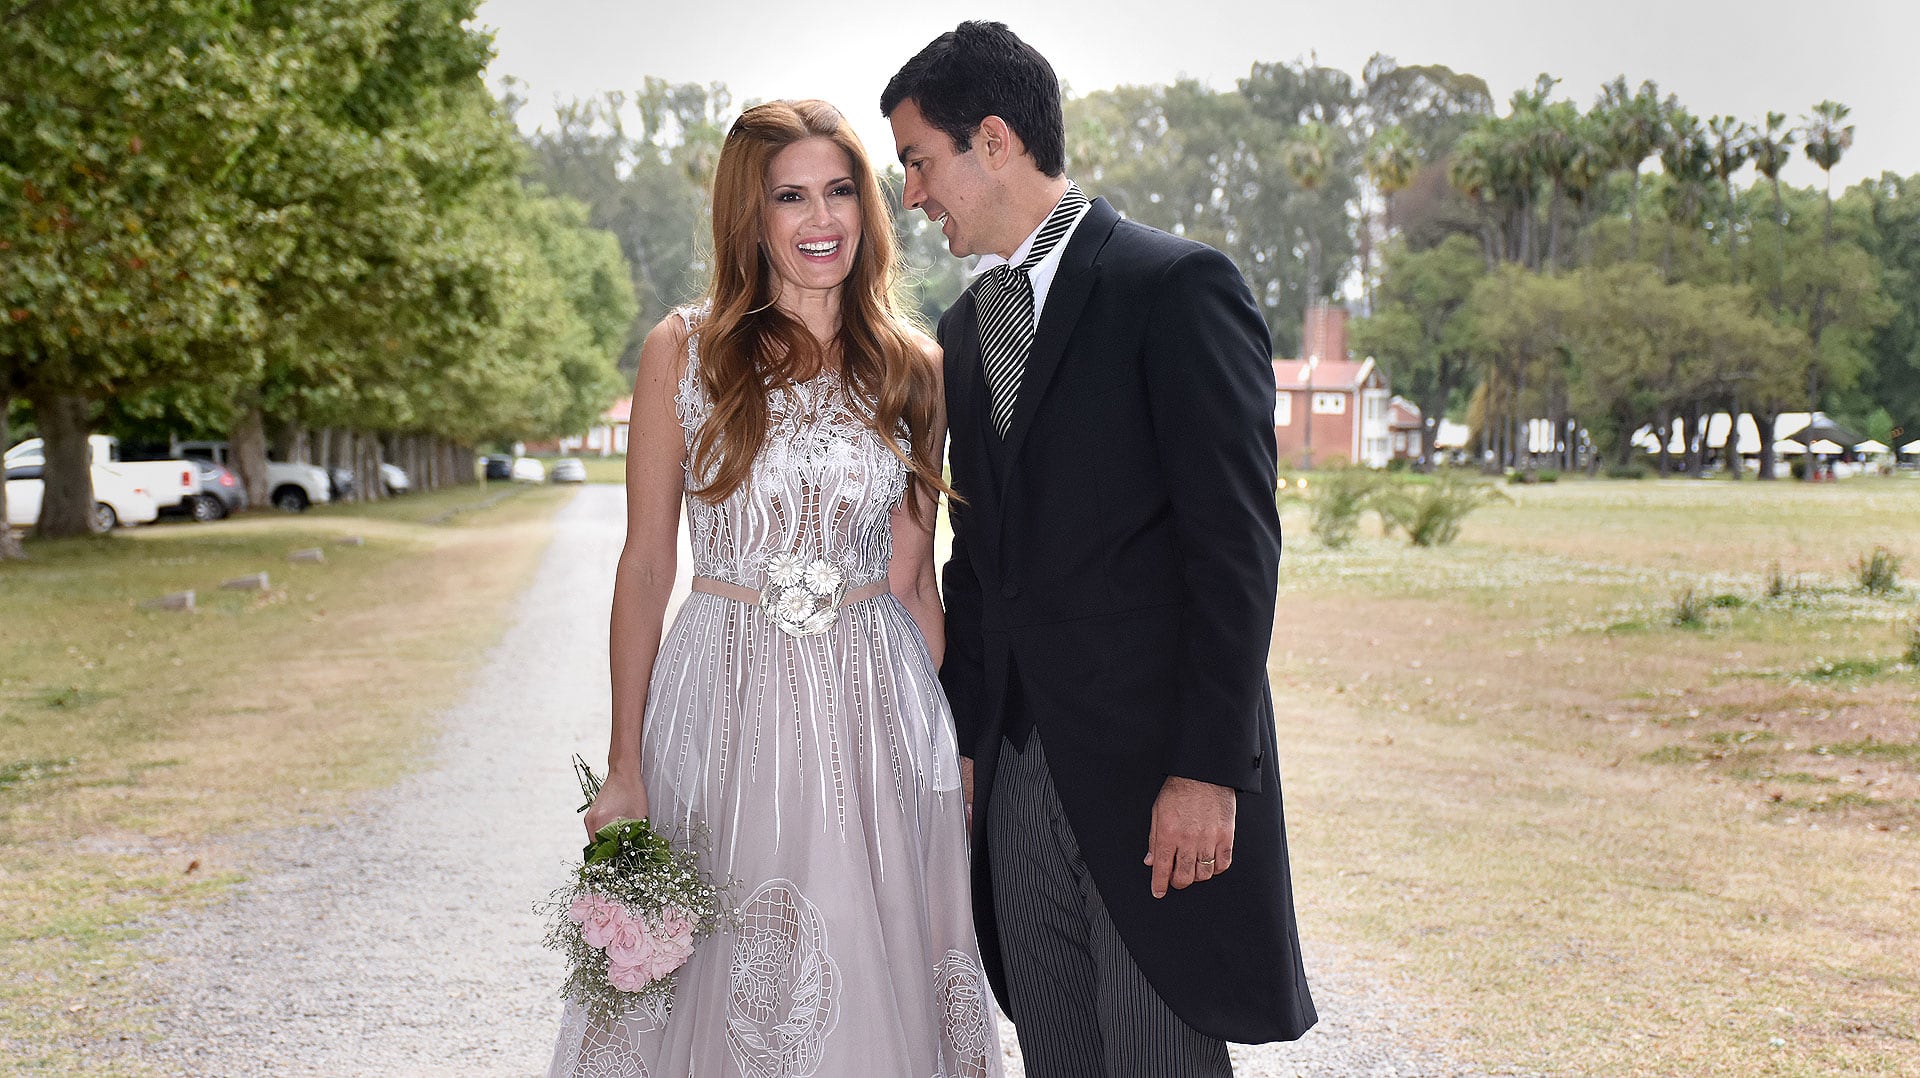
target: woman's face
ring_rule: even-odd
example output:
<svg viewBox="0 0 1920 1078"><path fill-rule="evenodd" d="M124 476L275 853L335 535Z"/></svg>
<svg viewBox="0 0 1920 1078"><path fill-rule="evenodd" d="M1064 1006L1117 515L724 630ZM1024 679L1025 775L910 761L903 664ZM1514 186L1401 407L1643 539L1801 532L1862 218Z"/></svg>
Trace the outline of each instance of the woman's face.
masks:
<svg viewBox="0 0 1920 1078"><path fill-rule="evenodd" d="M861 207L852 164L846 152L826 137L812 137L785 147L773 156L768 167L765 246L777 279L777 296L788 301L799 298L792 291L836 291L848 277L862 237Z"/></svg>

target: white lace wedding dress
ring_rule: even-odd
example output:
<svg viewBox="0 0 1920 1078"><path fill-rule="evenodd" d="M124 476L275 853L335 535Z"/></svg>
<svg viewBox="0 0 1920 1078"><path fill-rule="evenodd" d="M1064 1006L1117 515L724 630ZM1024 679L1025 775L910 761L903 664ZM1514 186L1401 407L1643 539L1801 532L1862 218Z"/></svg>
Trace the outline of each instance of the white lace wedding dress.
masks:
<svg viewBox="0 0 1920 1078"><path fill-rule="evenodd" d="M971 922L964 814L952 720L922 637L902 604L887 594L842 606L826 631L798 637L779 627L760 607L733 597L695 592L667 631L652 674L643 735L642 768L656 825L704 830L708 871L730 881L737 926L702 941L679 974L671 1008L600 1024L569 1001L549 1075L644 1078L852 1078L982 1078L1000 1073L1000 1049ZM718 506L687 496L695 574L759 590L770 568L828 564L849 590L884 579L891 553L890 515L908 487L906 469L857 416L836 374L773 393L768 436L747 484ZM699 308L680 312L694 330L675 404L689 443L711 410L697 378Z"/></svg>

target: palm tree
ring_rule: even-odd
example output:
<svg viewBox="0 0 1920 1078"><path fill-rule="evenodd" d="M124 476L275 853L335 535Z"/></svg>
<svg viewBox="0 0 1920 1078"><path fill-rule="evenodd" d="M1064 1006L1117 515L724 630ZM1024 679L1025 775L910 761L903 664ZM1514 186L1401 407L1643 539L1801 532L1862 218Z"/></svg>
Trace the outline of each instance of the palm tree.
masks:
<svg viewBox="0 0 1920 1078"><path fill-rule="evenodd" d="M1315 197L1332 176L1337 164L1338 139L1331 127L1317 119L1302 124L1296 137L1288 142L1282 150L1282 165L1299 189ZM1308 236L1309 255L1307 300L1309 305L1321 300L1320 265L1320 245L1318 233L1310 228Z"/></svg>
<svg viewBox="0 0 1920 1078"><path fill-rule="evenodd" d="M1499 260L1496 252L1502 247L1498 235L1498 225L1492 207L1497 199L1495 168L1494 162L1498 147L1491 125L1498 121L1488 120L1465 134L1455 143L1447 168L1449 184L1473 201L1483 212L1482 247L1488 269L1493 269Z"/></svg>
<svg viewBox="0 0 1920 1078"><path fill-rule="evenodd" d="M1783 293L1785 209L1778 176L1789 159L1796 136L1795 131L1786 127L1786 114L1769 111L1764 131L1753 132L1750 147L1756 170L1769 181L1773 193L1776 242L1776 272L1771 293L1774 308L1778 310L1784 301Z"/></svg>
<svg viewBox="0 0 1920 1078"><path fill-rule="evenodd" d="M1830 254L1832 243L1833 201L1831 195L1832 170L1853 143L1854 125L1842 123L1850 113L1849 107L1827 99L1815 106L1811 115L1803 119L1804 152L1825 174L1825 215L1823 227L1823 254ZM1823 286L1816 289L1810 327L1814 353L1808 367L1809 422L1818 407L1821 369L1819 351L1825 327L1825 292ZM1813 454L1810 443L1804 455L1805 478L1810 481L1815 478Z"/></svg>
<svg viewBox="0 0 1920 1078"><path fill-rule="evenodd" d="M1578 224L1580 244L1579 265L1585 267L1592 262L1592 206L1619 162L1617 149L1608 136L1603 115L1598 108L1578 118L1572 132L1573 150L1564 179L1568 197L1574 202L1579 214Z"/></svg>
<svg viewBox="0 0 1920 1078"><path fill-rule="evenodd" d="M1637 258L1639 234L1640 169L1666 138L1665 117L1656 83L1651 80L1643 81L1637 91L1628 94L1624 77L1620 76L1604 86L1601 103L1607 118L1608 133L1617 151L1619 164L1630 172L1630 258Z"/></svg>
<svg viewBox="0 0 1920 1078"><path fill-rule="evenodd" d="M1667 224L1662 266L1663 277L1671 284L1673 273L1672 263L1676 226L1683 220L1690 226L1696 223L1700 208L1702 188L1712 175L1712 155L1700 124L1675 98L1669 97L1665 105L1664 138L1659 148L1659 154L1668 182L1665 192Z"/></svg>
<svg viewBox="0 0 1920 1078"><path fill-rule="evenodd" d="M1709 122L1711 160L1711 171L1720 180L1724 202L1723 212L1724 241L1728 250L1730 283L1738 284L1738 238L1735 232L1733 218L1735 207L1731 178L1751 157L1753 150L1753 129L1746 123L1731 116L1718 116Z"/></svg>
<svg viewBox="0 0 1920 1078"><path fill-rule="evenodd" d="M1384 205L1384 237L1390 237L1395 225L1393 209L1395 196L1410 185L1418 169L1419 159L1411 138L1402 126L1393 125L1377 131L1368 144L1363 159L1363 168L1369 180L1382 197ZM1367 291L1367 308L1370 314L1373 309L1373 281L1371 223L1363 220L1362 239L1363 276Z"/></svg>
<svg viewBox="0 0 1920 1078"><path fill-rule="evenodd" d="M1750 144L1756 170L1768 180L1772 190L1776 245L1774 278L1770 285L1771 306L1777 315L1784 303L1784 276L1785 256L1784 233L1786 214L1779 178L1780 172L1791 159L1797 133L1787 126L1787 115L1769 111L1764 129L1753 133ZM1775 479L1773 433L1776 419L1783 402L1774 400L1754 404L1750 413L1760 437L1759 480Z"/></svg>

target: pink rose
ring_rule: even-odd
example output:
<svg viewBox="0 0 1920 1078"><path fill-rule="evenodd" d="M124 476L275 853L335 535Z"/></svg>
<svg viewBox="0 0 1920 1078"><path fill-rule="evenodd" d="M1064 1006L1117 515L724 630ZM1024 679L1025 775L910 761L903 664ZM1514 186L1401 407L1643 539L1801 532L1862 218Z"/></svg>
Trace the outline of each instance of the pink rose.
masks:
<svg viewBox="0 0 1920 1078"><path fill-rule="evenodd" d="M624 921L625 911L618 903L597 894L590 894L577 899L569 911L569 917L581 924L583 940L592 948L605 948L614 939Z"/></svg>
<svg viewBox="0 0 1920 1078"><path fill-rule="evenodd" d="M593 909L592 897L583 894L575 897L569 907L568 912L568 919L577 926L583 924Z"/></svg>
<svg viewBox="0 0 1920 1078"><path fill-rule="evenodd" d="M649 969L640 966L619 964L610 962L607 979L610 984L619 991L628 992L637 992L644 989L655 980Z"/></svg>
<svg viewBox="0 0 1920 1078"><path fill-rule="evenodd" d="M614 934L605 946L610 965L651 969L655 941L645 921L621 909L619 922Z"/></svg>

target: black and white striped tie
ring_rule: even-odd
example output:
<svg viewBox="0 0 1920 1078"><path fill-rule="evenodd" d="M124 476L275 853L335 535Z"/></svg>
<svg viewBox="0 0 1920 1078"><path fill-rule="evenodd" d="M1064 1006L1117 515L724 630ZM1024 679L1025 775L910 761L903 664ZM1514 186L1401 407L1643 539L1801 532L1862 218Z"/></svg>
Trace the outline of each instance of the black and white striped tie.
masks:
<svg viewBox="0 0 1920 1078"><path fill-rule="evenodd" d="M996 431L1003 439L1008 432L1015 403L1035 335L1034 293L1030 273L1055 248L1090 200L1073 183L1043 223L1026 258L1019 264L1006 263L988 272L976 292L976 310L985 378L989 392L991 420Z"/></svg>

